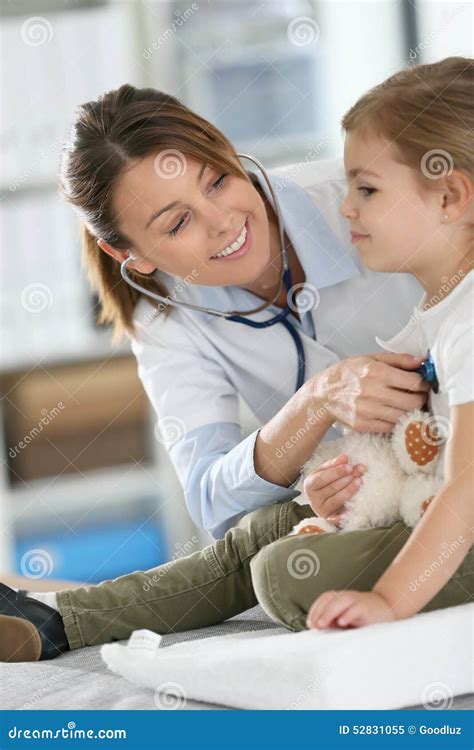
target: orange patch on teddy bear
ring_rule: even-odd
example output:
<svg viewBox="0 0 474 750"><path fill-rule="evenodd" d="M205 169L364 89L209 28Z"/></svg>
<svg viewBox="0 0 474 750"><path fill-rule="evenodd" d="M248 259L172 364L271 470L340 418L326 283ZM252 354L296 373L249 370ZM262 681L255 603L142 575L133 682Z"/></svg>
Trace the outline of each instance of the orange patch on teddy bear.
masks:
<svg viewBox="0 0 474 750"><path fill-rule="evenodd" d="M433 499L434 497L434 495L423 501L421 508L421 514L422 516Z"/></svg>
<svg viewBox="0 0 474 750"><path fill-rule="evenodd" d="M323 531L325 530L320 527L316 525L312 524L307 524L299 529L297 533L298 534L322 533L326 533Z"/></svg>
<svg viewBox="0 0 474 750"><path fill-rule="evenodd" d="M436 443L437 439L435 434L422 422L417 421L415 422L410 422L405 430L405 447L408 454L414 463L418 465L423 466L434 460L438 454L439 450ZM425 439L428 438L429 442ZM424 432L422 431L424 426Z"/></svg>

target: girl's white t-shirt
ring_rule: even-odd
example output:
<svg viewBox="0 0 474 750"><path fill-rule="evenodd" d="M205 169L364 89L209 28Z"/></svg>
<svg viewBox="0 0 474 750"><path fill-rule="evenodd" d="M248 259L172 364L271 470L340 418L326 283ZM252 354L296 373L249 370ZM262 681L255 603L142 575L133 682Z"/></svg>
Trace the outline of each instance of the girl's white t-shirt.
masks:
<svg viewBox="0 0 474 750"><path fill-rule="evenodd" d="M422 310L428 300L426 293L414 311L407 325L392 339L384 341L377 336L377 344L391 352L405 352L415 355L426 355L430 352L434 363L439 385L438 393L432 391L430 404L433 415L444 420L450 420L450 407L474 401L474 299L473 295L474 271L466 273L458 272L457 277L444 280L439 293L441 300L426 310ZM432 297L431 302L436 301L436 297Z"/></svg>

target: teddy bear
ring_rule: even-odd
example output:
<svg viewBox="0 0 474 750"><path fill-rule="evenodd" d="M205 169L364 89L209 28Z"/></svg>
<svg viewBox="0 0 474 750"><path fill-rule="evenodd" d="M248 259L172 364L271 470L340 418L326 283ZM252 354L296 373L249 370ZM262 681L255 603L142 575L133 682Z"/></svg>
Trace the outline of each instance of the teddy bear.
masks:
<svg viewBox="0 0 474 750"><path fill-rule="evenodd" d="M320 444L310 458L303 466L298 487L303 487L302 501L310 504L304 492L304 479L322 463L343 453L347 454L352 464L363 463L367 466L362 485L352 498L345 503L345 510L338 527L322 517L309 517L294 526L289 535L314 533L343 532L391 525L400 520L410 527L414 527L443 484L442 437L434 417L425 411L413 410L399 419L391 435L360 433L345 427L343 438Z"/></svg>

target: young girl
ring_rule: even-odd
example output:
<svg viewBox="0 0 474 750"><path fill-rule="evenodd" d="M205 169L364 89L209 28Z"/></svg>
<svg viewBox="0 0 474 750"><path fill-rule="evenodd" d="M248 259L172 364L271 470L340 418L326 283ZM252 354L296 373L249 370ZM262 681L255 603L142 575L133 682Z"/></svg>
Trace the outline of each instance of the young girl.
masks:
<svg viewBox="0 0 474 750"><path fill-rule="evenodd" d="M350 222L353 241L364 264L374 270L392 273L407 271L416 276L426 292L411 320L395 338L385 344L388 349L432 356L440 386L431 395L431 411L440 424L438 435L447 439L443 452L445 483L395 559L368 593L349 589L323 592L312 604L307 619L308 627L321 628L331 625L353 626L408 617L421 610L442 588L466 558L473 541L474 436L473 431L474 409L473 263L474 253L474 159L472 91L474 61L455 58L399 73L361 98L342 119L345 136L344 163L350 189L341 211ZM472 575L465 577L466 602L473 596ZM449 91L449 103L442 97Z"/></svg>
<svg viewBox="0 0 474 750"><path fill-rule="evenodd" d="M379 277L382 291L389 282L389 274L408 271L417 277L427 292L409 328L385 346L408 353L351 358L328 368L317 386L325 387L322 423L311 423L314 401L301 407L313 429L302 432L301 443L309 436L312 449L333 421L352 411L354 392L364 407L359 429L388 432L402 412L421 406L425 394L412 370L431 352L438 373L439 393L432 395L432 411L449 421L451 431L446 450L446 483L413 532L401 522L389 527L335 534L287 535L295 524L316 512L325 517L340 513L345 501L354 494L365 467L351 467L345 455L322 467L311 476L311 507L289 501L267 504L243 516L215 543L189 556L148 571L137 571L97 585L27 596L0 583L0 660L20 661L51 658L67 650L126 638L136 629L147 628L163 634L216 624L260 602L271 617L291 630L331 625L352 626L405 617L421 611L462 604L472 598L474 583L472 544L472 395L472 246L474 165L471 144L473 61L452 57L442 62L401 72L363 97L342 120L347 134L344 158L350 189L342 208L350 224L361 259L373 269L387 272ZM97 241L89 234L87 248L110 313L116 301L112 293L120 281L118 264L112 265L108 254L97 255ZM90 216L106 226L106 203L98 207L81 173L70 176L77 200L91 200ZM235 206L251 207L255 198L250 185L239 183ZM132 297L119 308L126 323L136 299ZM439 171L431 155L441 149L447 168ZM111 150L107 168L113 170L121 153ZM109 242L128 247L109 227ZM138 142L146 154L156 135L150 132L149 142ZM92 132L102 131L90 112ZM261 252L268 227L262 221ZM313 384L311 395L317 403L318 389ZM205 204L204 210L217 213L215 206ZM394 357L395 366L388 366L386 357ZM383 394L391 396L383 407Z"/></svg>

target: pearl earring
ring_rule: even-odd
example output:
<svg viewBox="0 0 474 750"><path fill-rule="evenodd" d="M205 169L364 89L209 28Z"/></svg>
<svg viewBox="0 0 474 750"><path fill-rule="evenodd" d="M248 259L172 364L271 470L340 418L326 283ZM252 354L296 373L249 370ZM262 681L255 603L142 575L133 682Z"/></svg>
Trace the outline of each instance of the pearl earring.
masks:
<svg viewBox="0 0 474 750"><path fill-rule="evenodd" d="M446 212L443 216L443 220L446 221L448 220L449 216Z"/></svg>

